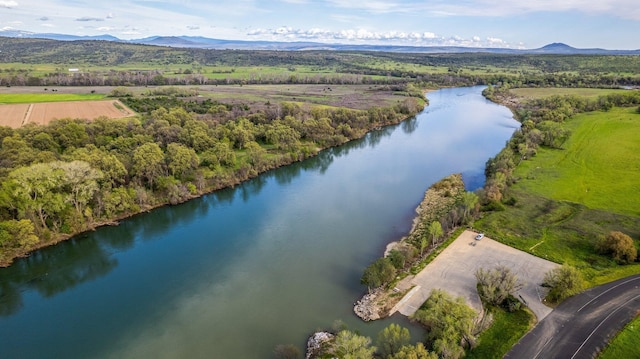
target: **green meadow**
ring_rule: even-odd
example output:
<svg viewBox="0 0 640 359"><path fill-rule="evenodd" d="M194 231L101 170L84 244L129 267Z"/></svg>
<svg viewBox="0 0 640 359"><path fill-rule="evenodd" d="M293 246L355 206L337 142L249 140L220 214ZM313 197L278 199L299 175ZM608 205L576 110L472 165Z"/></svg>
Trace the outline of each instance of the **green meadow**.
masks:
<svg viewBox="0 0 640 359"><path fill-rule="evenodd" d="M617 89L584 88L515 88L508 91L519 97L527 99L535 99L552 96L578 96L590 99L596 99L601 96L605 96L610 94L627 92L629 90Z"/></svg>
<svg viewBox="0 0 640 359"><path fill-rule="evenodd" d="M44 93L38 94L0 94L0 104L10 104L31 103L54 102L76 101L97 100L103 99L106 95L102 94L66 94Z"/></svg>
<svg viewBox="0 0 640 359"><path fill-rule="evenodd" d="M631 358L640 358L640 317L638 317L632 321L612 340L599 357L599 359L608 359Z"/></svg>
<svg viewBox="0 0 640 359"><path fill-rule="evenodd" d="M596 112L581 114L569 119L565 124L573 133L561 149L540 148L536 156L519 164L514 173L517 183L510 188L507 195L513 199L504 211L490 213L476 223L476 227L489 233L492 237L506 244L558 263L567 263L579 269L590 286L600 284L640 272L640 263L620 265L608 257L597 253L595 245L597 241L611 231L621 231L636 239L640 237L640 163L637 159L640 152L640 117L635 108L615 108L607 112Z"/></svg>
<svg viewBox="0 0 640 359"><path fill-rule="evenodd" d="M578 115L567 121L566 126L572 133L563 150L541 149L535 157L528 161L521 162L515 173L515 178L521 178L517 187L552 199L579 203L591 208L636 216L640 216L640 162L638 158L640 151L640 117L635 108L617 108L607 112L595 112Z"/></svg>

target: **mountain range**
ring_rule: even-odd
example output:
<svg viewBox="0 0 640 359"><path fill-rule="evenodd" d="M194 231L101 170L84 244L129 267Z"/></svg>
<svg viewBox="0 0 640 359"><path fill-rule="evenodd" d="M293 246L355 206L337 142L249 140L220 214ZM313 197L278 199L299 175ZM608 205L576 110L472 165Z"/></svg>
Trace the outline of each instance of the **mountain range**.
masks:
<svg viewBox="0 0 640 359"><path fill-rule="evenodd" d="M640 50L612 50L597 48L583 49L577 48L561 43L554 43L535 49L485 48L450 46L425 46L391 45L347 44L340 44L313 42L246 41L242 40L226 40L195 36L155 36L138 39L126 40L120 39L111 35L83 36L49 33L36 33L18 30L1 30L0 36L19 38L40 38L64 41L94 40L184 48L253 50L270 50L293 51L317 50L352 51L374 51L412 53L476 53L480 52L491 53L518 54L558 54L573 55L577 54L588 55L640 55Z"/></svg>

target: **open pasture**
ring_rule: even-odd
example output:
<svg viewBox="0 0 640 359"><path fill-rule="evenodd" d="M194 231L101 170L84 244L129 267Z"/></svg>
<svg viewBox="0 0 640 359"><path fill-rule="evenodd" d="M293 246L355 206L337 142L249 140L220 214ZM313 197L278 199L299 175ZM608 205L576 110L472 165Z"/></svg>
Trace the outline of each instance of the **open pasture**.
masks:
<svg viewBox="0 0 640 359"><path fill-rule="evenodd" d="M77 101L27 104L20 104L0 105L0 125L15 128L31 123L45 125L55 119L68 118L79 118L91 120L104 116L110 118L120 118L132 116L134 113L117 100L108 100L106 101Z"/></svg>
<svg viewBox="0 0 640 359"><path fill-rule="evenodd" d="M593 99L603 96L618 93L623 93L629 91L624 89L609 89L587 88L516 88L508 90L518 97L526 99L536 99L553 96L578 96Z"/></svg>
<svg viewBox="0 0 640 359"><path fill-rule="evenodd" d="M562 150L540 149L537 155L531 159L521 163L516 170L516 177L521 178L517 186L552 199L579 203L595 209L601 209L617 213L640 216L640 210L637 204L640 202L640 166L636 158L640 152L640 114L636 113L635 108L617 108L607 112L595 112L578 115L567 121L566 126L573 133Z"/></svg>

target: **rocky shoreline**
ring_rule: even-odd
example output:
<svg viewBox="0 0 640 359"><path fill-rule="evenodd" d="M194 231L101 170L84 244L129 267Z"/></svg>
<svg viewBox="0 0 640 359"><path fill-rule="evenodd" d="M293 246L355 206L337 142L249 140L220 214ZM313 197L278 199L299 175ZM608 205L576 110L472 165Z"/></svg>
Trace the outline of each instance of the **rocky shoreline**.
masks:
<svg viewBox="0 0 640 359"><path fill-rule="evenodd" d="M416 216L413 220L413 225L408 235L395 242L391 242L386 248L384 256L388 255L391 250L403 246L412 246L419 238L427 233L429 224L434 220L438 220L454 207L465 189L461 174L452 174L429 187L425 193L424 198L416 209ZM399 284L388 288L382 287L376 288L367 293L354 304L354 313L364 321L370 321L388 317L392 309L411 288ZM413 264L418 263L428 256L434 248L431 248ZM408 283L413 276L409 275L400 282Z"/></svg>

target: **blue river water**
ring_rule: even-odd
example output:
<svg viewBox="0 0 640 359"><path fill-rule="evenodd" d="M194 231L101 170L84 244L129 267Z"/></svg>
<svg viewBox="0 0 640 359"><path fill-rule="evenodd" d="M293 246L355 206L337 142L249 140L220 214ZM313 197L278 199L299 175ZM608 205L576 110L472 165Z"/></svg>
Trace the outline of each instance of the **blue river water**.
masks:
<svg viewBox="0 0 640 359"><path fill-rule="evenodd" d="M393 321L409 327L418 338L422 333L401 316L366 324L352 314L352 305L367 289L358 282L364 268L382 253L386 244L408 233L416 208L429 185L452 173L462 173L468 190L475 190L484 183L484 163L498 152L519 126L508 109L489 102L481 96L482 87L444 89L428 93L430 105L416 117L368 134L365 138L322 152L315 158L269 172L232 189L226 189L180 205L161 208L123 221L119 226L102 228L38 252L0 271L0 358L270 358L277 344L294 344L302 349L308 335L317 330L330 328L337 319L375 340L376 333Z"/></svg>

